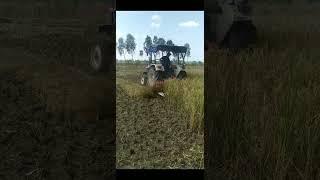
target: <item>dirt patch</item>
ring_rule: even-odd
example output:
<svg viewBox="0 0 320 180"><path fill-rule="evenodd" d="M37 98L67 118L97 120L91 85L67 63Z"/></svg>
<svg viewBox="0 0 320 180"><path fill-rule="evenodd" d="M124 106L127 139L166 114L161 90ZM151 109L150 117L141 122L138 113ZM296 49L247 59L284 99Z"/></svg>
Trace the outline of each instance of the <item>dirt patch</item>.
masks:
<svg viewBox="0 0 320 180"><path fill-rule="evenodd" d="M86 78L59 65L50 65L27 66L23 66L2 72L0 77L0 152L1 156L0 171L0 179L19 179L24 178L39 179L54 179L57 177L64 179L108 179L113 177L115 145L114 137L112 110L107 107L113 103L112 98L104 96L103 91L108 91L104 94L110 94L110 90L101 90L101 79L97 78L92 80ZM96 119L95 117L97 108L105 108L105 114L104 118ZM108 102L107 104L103 104L98 102ZM111 82L104 81L106 85Z"/></svg>
<svg viewBox="0 0 320 180"><path fill-rule="evenodd" d="M176 107L169 106L166 98L147 98L131 97L118 85L116 102L117 110L116 116L117 122L117 168L203 168L203 135L194 133L188 130L188 122L186 119L185 115L178 111Z"/></svg>

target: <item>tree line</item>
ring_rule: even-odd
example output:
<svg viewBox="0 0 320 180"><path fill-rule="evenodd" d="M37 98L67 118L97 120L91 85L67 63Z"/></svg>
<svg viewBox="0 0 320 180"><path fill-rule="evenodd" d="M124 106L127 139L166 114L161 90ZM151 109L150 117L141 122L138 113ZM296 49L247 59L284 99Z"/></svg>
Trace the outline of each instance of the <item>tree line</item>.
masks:
<svg viewBox="0 0 320 180"><path fill-rule="evenodd" d="M135 52L136 48L136 45L135 38L131 33L127 34L126 39L125 39L122 37L119 38L117 44L117 49L119 53L119 55L124 57L125 60L126 58L126 54L130 54L132 56L132 60L133 60L133 56ZM153 39L148 35L147 35L143 44L144 50L139 50L139 54L142 58L144 54L144 53L148 55L147 53L147 49L148 49L153 45L166 45L173 46L175 45L172 40L167 40L167 42L164 38L155 36L154 35ZM183 46L187 47L187 50L186 57L190 57L191 53L191 48L189 43L185 43L185 45ZM176 54L172 54L175 56L176 56Z"/></svg>

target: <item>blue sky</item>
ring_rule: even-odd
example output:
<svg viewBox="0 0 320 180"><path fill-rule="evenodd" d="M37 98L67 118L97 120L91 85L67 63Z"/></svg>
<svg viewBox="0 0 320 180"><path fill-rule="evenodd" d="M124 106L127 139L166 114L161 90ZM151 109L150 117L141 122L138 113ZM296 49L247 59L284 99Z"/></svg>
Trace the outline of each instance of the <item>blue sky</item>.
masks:
<svg viewBox="0 0 320 180"><path fill-rule="evenodd" d="M134 58L140 59L138 51L143 50L143 44L146 37L148 34L153 39L154 36L162 37L166 40L172 40L175 45L184 45L185 43L189 43L191 48L191 56L186 60L191 61L195 60L198 61L203 61L204 57L204 15L203 11L116 11L116 34L117 42L120 37L126 38L127 33L131 33L135 38L137 46L135 52ZM117 50L117 59L123 59L123 55L121 58ZM126 55L126 59L131 59L131 55ZM146 55L142 58L146 59Z"/></svg>

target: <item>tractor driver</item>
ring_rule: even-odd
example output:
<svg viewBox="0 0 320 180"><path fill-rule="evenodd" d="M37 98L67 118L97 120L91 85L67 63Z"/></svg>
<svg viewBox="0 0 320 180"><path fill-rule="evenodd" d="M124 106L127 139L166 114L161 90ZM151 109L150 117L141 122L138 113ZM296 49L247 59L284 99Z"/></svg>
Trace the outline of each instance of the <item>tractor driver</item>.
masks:
<svg viewBox="0 0 320 180"><path fill-rule="evenodd" d="M160 61L161 63L164 67L165 71L167 74L171 73L171 66L170 57L171 53L169 51L166 55L166 56L161 57Z"/></svg>

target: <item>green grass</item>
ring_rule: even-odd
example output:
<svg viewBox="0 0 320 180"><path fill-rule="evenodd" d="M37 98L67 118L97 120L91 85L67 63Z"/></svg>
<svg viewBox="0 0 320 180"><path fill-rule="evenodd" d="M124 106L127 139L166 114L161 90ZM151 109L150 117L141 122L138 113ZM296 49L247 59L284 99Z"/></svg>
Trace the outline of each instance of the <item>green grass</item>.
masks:
<svg viewBox="0 0 320 180"><path fill-rule="evenodd" d="M204 85L203 66L197 66L187 69L188 75L187 79L183 80L171 80L166 82L164 90L166 94L169 98L169 102L173 104L176 107L187 115L189 120L190 128L199 132L203 132L204 118Z"/></svg>
<svg viewBox="0 0 320 180"><path fill-rule="evenodd" d="M206 57L207 66L206 71L207 95L206 124L208 145L206 151L210 153L208 157L207 162L210 177L218 179L222 177L229 179L319 179L320 175L320 125L319 121L320 109L320 64L318 47L320 34L319 27L320 23L313 20L313 16L320 11L315 11L304 14L311 6L291 6L287 7L278 5L271 6L267 6L269 13L263 12L262 7L257 6L256 19L259 35L258 47L251 52L243 52L234 56L229 56L224 52L216 51L208 53Z"/></svg>

